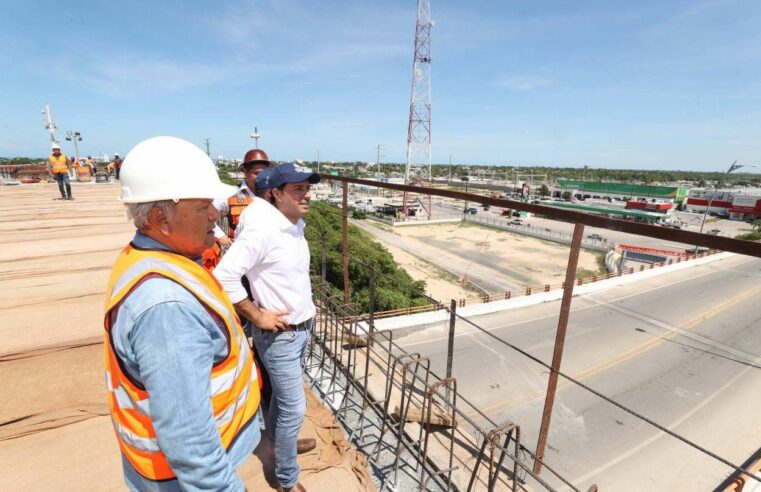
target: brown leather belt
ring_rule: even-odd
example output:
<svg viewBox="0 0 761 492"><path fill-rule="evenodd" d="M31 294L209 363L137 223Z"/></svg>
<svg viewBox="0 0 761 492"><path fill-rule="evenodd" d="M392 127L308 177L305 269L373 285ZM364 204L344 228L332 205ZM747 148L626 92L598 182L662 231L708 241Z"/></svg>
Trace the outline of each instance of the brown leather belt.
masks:
<svg viewBox="0 0 761 492"><path fill-rule="evenodd" d="M308 328L309 324L310 324L312 320L311 318L307 320L297 324L290 324L283 328L281 331L294 331Z"/></svg>

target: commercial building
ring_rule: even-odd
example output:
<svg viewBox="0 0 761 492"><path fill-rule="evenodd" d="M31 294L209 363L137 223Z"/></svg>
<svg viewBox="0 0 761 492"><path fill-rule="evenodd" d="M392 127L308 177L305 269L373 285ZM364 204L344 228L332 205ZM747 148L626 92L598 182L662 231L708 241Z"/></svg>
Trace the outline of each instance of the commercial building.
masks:
<svg viewBox="0 0 761 492"><path fill-rule="evenodd" d="M676 205L683 203L688 193L686 186L675 186L640 184L613 182L604 182L562 179L558 179L558 184L554 194L560 198L565 191L571 192L572 197L582 200L592 198L604 199L609 198L621 201L633 201L643 203L640 199L656 200L656 202L670 202Z"/></svg>
<svg viewBox="0 0 761 492"><path fill-rule="evenodd" d="M686 207L688 211L703 213L708 208L708 212L728 217L737 220L754 220L761 217L761 189L715 189L695 188L690 190L687 198ZM710 200L710 209L708 207Z"/></svg>
<svg viewBox="0 0 761 492"><path fill-rule="evenodd" d="M659 224L667 219L667 213L610 206L605 205L597 202L586 202L544 201L540 204L559 208L570 209L599 215L637 222L642 222L655 224Z"/></svg>

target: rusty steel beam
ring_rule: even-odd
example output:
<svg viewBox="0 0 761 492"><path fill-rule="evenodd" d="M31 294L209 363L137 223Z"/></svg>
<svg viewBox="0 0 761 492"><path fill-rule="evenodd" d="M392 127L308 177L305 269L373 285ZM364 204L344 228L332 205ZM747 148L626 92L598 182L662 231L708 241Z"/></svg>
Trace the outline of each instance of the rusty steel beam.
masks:
<svg viewBox="0 0 761 492"><path fill-rule="evenodd" d="M568 260L565 283L567 287L563 293L550 373L537 446L533 471L537 474L541 473L542 462L548 434L557 386L558 374L562 359L567 326L569 318L574 284L584 227L582 223L576 223L574 231Z"/></svg>
<svg viewBox="0 0 761 492"><path fill-rule="evenodd" d="M322 175L323 179L389 189L404 192L410 192L470 201L493 206L525 211L541 215L551 219L559 220L649 237L682 243L691 246L698 246L757 257L761 257L761 243L668 228L641 223L631 222L580 212L548 206L531 204L508 199L494 198L479 195L441 189L388 183L338 176Z"/></svg>
<svg viewBox="0 0 761 492"><path fill-rule="evenodd" d="M342 249L343 271L344 295L344 303L348 305L350 298L349 267L348 229L348 182L344 181L342 185L343 198L342 201Z"/></svg>

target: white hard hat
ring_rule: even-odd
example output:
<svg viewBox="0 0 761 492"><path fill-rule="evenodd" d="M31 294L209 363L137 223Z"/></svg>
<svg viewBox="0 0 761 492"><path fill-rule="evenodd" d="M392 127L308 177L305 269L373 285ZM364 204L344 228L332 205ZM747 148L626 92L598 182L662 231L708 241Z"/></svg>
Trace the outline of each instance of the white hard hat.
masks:
<svg viewBox="0 0 761 492"><path fill-rule="evenodd" d="M128 152L123 161L120 173L122 189L121 200L125 203L140 203L164 200L228 198L238 191L236 187L222 183L211 160L201 149L187 141L175 137L159 136L142 141Z"/></svg>
<svg viewBox="0 0 761 492"><path fill-rule="evenodd" d="M60 148L59 144L55 143L52 143L52 148L53 150L57 149L60 150Z"/></svg>
<svg viewBox="0 0 761 492"><path fill-rule="evenodd" d="M114 157L119 157L119 153L114 153Z"/></svg>

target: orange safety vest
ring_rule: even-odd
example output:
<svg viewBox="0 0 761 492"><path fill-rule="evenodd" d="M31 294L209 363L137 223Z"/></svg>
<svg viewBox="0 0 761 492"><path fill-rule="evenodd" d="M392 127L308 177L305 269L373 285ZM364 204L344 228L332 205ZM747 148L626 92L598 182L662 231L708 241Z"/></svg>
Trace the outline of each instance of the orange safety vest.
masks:
<svg viewBox="0 0 761 492"><path fill-rule="evenodd" d="M111 341L111 329L121 304L142 280L149 276L160 276L174 281L194 295L208 311L224 324L229 350L227 357L212 367L210 374L211 406L223 447L227 450L239 434L254 417L260 403L260 391L253 357L233 306L215 278L195 262L176 253L154 250L141 250L129 245L121 252L113 268L106 297L104 350L110 412L118 443L123 454L133 467L145 478L155 481L173 479L175 475L159 445L150 414L149 393L125 373Z"/></svg>
<svg viewBox="0 0 761 492"><path fill-rule="evenodd" d="M61 152L57 158L51 154L48 159L53 174L67 174L68 172L67 157Z"/></svg>
<svg viewBox="0 0 761 492"><path fill-rule="evenodd" d="M228 198L228 214L230 231L232 236L239 222L239 218L243 210L254 200L241 192L232 197ZM219 245L215 243L212 247L206 250L202 254L202 266L211 272L218 265L221 260L222 253Z"/></svg>
<svg viewBox="0 0 761 492"><path fill-rule="evenodd" d="M206 250L202 254L202 266L210 272L217 266L221 259L221 248L216 242L212 247Z"/></svg>
<svg viewBox="0 0 761 492"><path fill-rule="evenodd" d="M228 206L229 210L228 215L229 219L230 229L234 231L239 222L240 216L245 208L254 200L241 192L229 198L228 199Z"/></svg>

